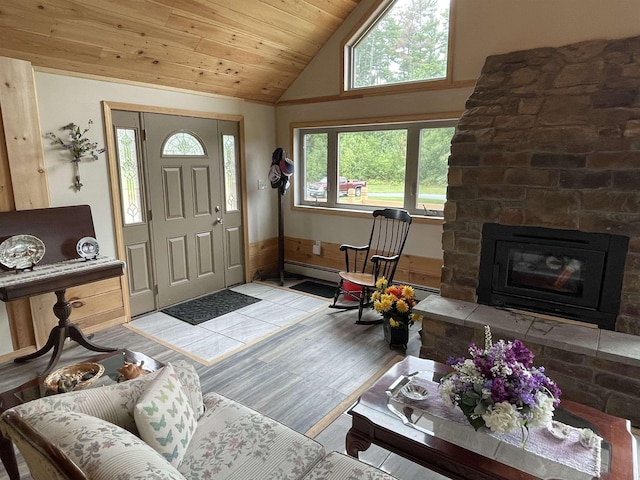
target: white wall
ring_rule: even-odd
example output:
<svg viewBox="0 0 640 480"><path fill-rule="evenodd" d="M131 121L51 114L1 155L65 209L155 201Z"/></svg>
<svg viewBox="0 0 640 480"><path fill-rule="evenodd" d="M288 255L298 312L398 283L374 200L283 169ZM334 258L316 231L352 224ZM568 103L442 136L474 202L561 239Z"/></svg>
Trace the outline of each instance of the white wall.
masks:
<svg viewBox="0 0 640 480"><path fill-rule="evenodd" d="M592 39L619 38L640 35L640 2L635 0L490 0L456 0L453 77L457 81L477 79L487 55L546 46L559 46ZM300 100L306 98L332 97L332 101L318 101L278 106L276 114L278 122L277 137L281 144L291 146L290 123L343 119L373 119L396 115L437 113L462 111L472 88L461 88L378 96L349 100L334 100L340 93L340 44L353 29L371 10L378 0L363 0L283 96L282 100ZM290 209L286 210L285 232L286 236L339 243L362 241L362 231L368 231L371 222L349 217L294 211ZM404 252L425 257L441 258L441 225L413 224Z"/></svg>
<svg viewBox="0 0 640 480"><path fill-rule="evenodd" d="M245 116L245 154L247 167L248 229L249 243L277 236L277 194L270 189L258 190L258 178L266 181L272 153L275 148L275 108L228 98L201 95L73 77L49 73L36 72L35 77L42 135L50 131L62 136L61 127L72 122L84 127L90 118L94 122L87 136L101 146L105 145L101 101L105 101ZM49 140L43 139L47 172L52 206L87 204L91 206L97 238L102 254L114 256L116 251L106 155L102 154L96 162L83 161L80 166L80 174L83 187L78 193L72 187L72 168L67 153L54 147ZM0 354L12 351L6 312L3 304L0 308Z"/></svg>

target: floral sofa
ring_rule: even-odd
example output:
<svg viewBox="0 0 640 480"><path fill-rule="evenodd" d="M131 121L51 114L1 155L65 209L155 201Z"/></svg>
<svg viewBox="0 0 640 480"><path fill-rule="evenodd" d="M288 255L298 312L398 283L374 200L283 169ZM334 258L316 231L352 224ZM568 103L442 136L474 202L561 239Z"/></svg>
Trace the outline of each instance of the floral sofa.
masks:
<svg viewBox="0 0 640 480"><path fill-rule="evenodd" d="M169 480L277 480L293 479L316 480L364 479L373 480L394 480L391 476L358 460L336 452L326 455L321 444L245 406L215 393L202 394L198 375L192 365L185 362L175 362L158 371L130 381L41 398L8 410L0 416L0 431L18 447L24 457L34 480L127 480L146 479Z"/></svg>

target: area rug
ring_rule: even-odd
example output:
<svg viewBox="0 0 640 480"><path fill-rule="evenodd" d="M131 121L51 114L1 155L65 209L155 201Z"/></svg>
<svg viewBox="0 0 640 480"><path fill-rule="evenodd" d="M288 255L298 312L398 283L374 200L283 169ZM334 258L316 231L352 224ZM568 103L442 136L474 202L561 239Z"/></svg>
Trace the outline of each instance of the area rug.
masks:
<svg viewBox="0 0 640 480"><path fill-rule="evenodd" d="M331 285L308 280L295 285L290 286L289 288L295 290L319 296L326 298L333 298L337 289L337 285Z"/></svg>
<svg viewBox="0 0 640 480"><path fill-rule="evenodd" d="M192 325L196 325L255 303L261 301L261 299L227 289L215 293L163 309L162 312Z"/></svg>

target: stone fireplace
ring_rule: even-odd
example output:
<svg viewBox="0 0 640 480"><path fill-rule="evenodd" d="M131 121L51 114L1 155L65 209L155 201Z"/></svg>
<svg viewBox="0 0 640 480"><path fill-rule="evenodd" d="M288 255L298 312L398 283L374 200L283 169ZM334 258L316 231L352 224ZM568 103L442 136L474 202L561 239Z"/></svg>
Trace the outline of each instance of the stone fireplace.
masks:
<svg viewBox="0 0 640 480"><path fill-rule="evenodd" d="M629 238L619 309L615 323L616 331L640 336L640 36L621 40L588 42L557 48L543 48L489 57L457 128L451 147L448 198L446 206L443 238L444 260L441 290L442 297L476 302L483 224L492 223L623 235Z"/></svg>
<svg viewBox="0 0 640 480"><path fill-rule="evenodd" d="M442 241L444 253L440 295L431 295L417 305L415 311L422 315L421 356L439 361L468 354L468 344L482 344L484 325L490 325L495 338L522 339L534 352L537 364L542 365L563 391L562 396L630 420L640 427L640 412L637 408L640 384L640 37L619 40L598 40L556 48L543 48L488 57L453 138L449 166L449 182ZM542 315L532 309L506 309L479 301L478 292L484 227L489 225L613 236L625 240L612 248L620 254L618 273L603 282L618 284L609 326L576 324L572 319L557 320L558 315ZM554 253L538 252L550 271L567 265L554 265L557 256L574 256L582 266L597 259L556 249ZM536 260L523 259L525 264L535 264Z"/></svg>

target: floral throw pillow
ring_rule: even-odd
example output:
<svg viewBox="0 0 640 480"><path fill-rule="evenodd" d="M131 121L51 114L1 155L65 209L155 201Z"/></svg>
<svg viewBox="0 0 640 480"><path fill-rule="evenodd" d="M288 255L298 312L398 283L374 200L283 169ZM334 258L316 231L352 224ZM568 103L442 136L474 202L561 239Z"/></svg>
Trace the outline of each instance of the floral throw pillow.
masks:
<svg viewBox="0 0 640 480"><path fill-rule="evenodd" d="M197 426L196 418L172 364L167 364L150 384L140 397L134 409L134 417L141 439L165 457L166 460L176 467L180 464Z"/></svg>

